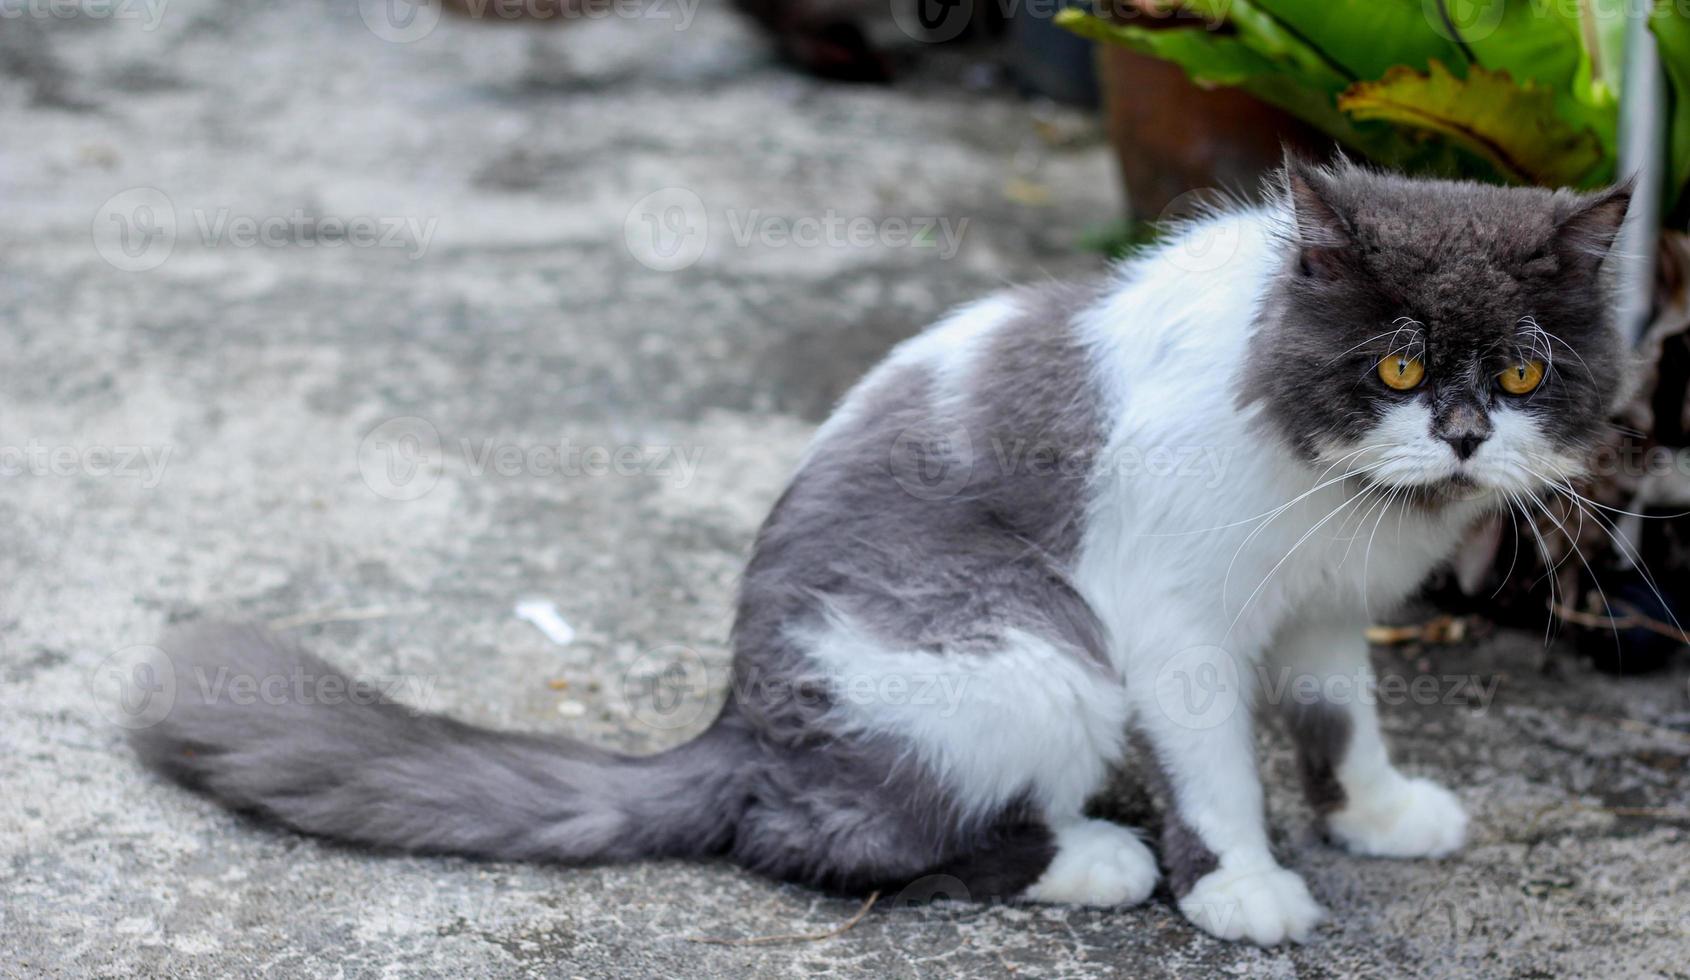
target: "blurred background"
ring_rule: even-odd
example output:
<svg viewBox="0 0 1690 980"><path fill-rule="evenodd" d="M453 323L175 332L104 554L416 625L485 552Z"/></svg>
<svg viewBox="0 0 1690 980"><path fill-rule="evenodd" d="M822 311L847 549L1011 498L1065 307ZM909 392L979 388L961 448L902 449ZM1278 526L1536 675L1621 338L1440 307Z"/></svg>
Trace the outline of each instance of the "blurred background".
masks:
<svg viewBox="0 0 1690 980"><path fill-rule="evenodd" d="M697 945L690 938L826 931L857 907L719 866L660 864L573 870L360 854L273 832L157 782L134 765L121 734L170 699L110 700L170 621L212 614L266 622L414 704L486 724L563 733L638 752L675 743L705 725L723 695L733 586L753 534L818 421L862 370L952 305L1013 282L1090 274L1227 193L1250 194L1286 144L1431 174L1582 188L1644 174L1621 300L1651 371L1612 466L1587 492L1614 507L1660 515L1684 510L1684 185L1690 156L1684 18L1675 6L1485 0L1158 0L1068 11L1048 0L450 0L0 0L0 886L0 974L557 975L1146 976L1232 972L1544 975L1683 971L1690 705L1677 604L1690 577L1666 519L1621 528L1657 573L1650 587L1623 549L1592 533L1587 555L1629 605L1596 596L1577 561L1557 564L1557 612L1543 572L1504 576L1513 530L1489 535L1419 611L1377 633L1380 673L1432 684L1384 711L1407 767L1440 772L1474 812L1475 843L1455 865L1361 863L1325 849L1299 814L1291 755L1270 737L1262 746L1281 849L1339 913L1315 947L1261 952L1197 937L1164 902L1133 910L893 907L834 940L769 946ZM1107 806L1153 822L1144 793L1127 783Z"/></svg>

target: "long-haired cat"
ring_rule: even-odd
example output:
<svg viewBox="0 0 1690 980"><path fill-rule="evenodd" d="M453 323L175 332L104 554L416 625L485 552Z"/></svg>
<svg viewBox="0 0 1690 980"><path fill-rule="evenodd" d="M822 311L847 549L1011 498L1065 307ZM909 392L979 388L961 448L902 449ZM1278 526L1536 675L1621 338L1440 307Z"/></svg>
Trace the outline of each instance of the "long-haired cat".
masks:
<svg viewBox="0 0 1690 980"><path fill-rule="evenodd" d="M1364 625L1408 596L1479 518L1578 474L1630 372L1625 343L1610 322L1601 269L1630 197L1624 188L1591 195L1407 179L1343 164L1324 169L1290 159L1268 202L1203 219L1097 284L1012 290L963 308L900 347L853 389L819 432L759 534L743 580L734 632L734 694L702 737L656 756L631 758L563 739L489 731L369 699L236 704L187 682L168 718L134 736L146 761L226 804L326 838L419 851L573 863L716 854L776 878L859 892L946 874L971 896L1112 906L1145 901L1163 874L1183 913L1210 934L1268 944L1305 939L1324 913L1302 881L1271 852L1251 731L1257 716L1283 714L1313 803L1335 843L1364 856L1441 857L1462 846L1467 820L1454 793L1392 767L1369 693ZM179 678L218 669L264 677L331 670L301 650L249 628L201 625L163 641ZM1087 800L1125 753L1139 753L1161 776L1169 806L1158 854L1131 828L1082 816Z"/></svg>

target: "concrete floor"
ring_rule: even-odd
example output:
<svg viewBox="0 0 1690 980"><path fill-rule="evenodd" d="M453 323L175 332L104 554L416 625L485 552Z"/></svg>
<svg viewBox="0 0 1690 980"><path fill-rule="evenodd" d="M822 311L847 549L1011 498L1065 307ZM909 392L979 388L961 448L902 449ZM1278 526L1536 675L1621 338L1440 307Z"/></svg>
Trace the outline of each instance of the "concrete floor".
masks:
<svg viewBox="0 0 1690 980"><path fill-rule="evenodd" d="M168 621L210 613L277 621L356 674L398 678L411 700L482 723L566 733L637 751L674 743L702 724L718 690L661 711L647 681L670 662L698 664L718 689L733 585L754 528L828 405L877 355L951 304L1006 282L1086 271L1100 264L1079 243L1120 210L1107 151L1086 116L1027 104L952 51L890 90L828 86L790 75L720 3L652 15L537 27L442 22L414 44L384 42L351 3L135 0L108 16L57 17L45 3L0 23L0 582L0 975L876 976L1690 976L1688 671L1615 681L1518 634L1414 657L1381 651L1386 670L1497 684L1494 700L1392 706L1386 723L1408 766L1455 786L1474 814L1472 844L1458 860L1423 864L1352 860L1318 842L1280 741L1263 740L1279 847L1334 914L1309 947L1265 951L1213 942L1188 928L1164 899L1127 911L981 906L880 910L838 938L764 946L701 945L687 937L816 932L846 920L857 907L711 864L662 863L584 870L368 855L269 830L157 781L135 765L99 691ZM561 647L512 611L529 594L553 600L577 635ZM951 234L912 248L886 219L947 218ZM1141 797L1128 779L1109 804L1133 813ZM878 229L867 245L848 240L852 217ZM817 232L809 245L782 241L780 228Z"/></svg>

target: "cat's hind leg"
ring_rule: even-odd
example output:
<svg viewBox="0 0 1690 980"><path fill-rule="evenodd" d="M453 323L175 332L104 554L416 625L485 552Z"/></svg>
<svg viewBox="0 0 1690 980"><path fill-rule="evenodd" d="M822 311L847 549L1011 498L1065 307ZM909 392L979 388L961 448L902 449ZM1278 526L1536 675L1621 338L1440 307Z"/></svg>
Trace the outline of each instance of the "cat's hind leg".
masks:
<svg viewBox="0 0 1690 980"><path fill-rule="evenodd" d="M732 855L746 866L775 877L849 893L878 889L891 898L920 901L930 898L982 901L999 900L1095 906L1122 906L1142 903L1160 880L1155 857L1136 832L1116 824L1073 816L1053 826L1038 807L1023 796L984 819L957 809L956 800L928 773L899 762L884 768L886 747L835 741L823 756L795 754L752 784L756 802L741 820Z"/></svg>
<svg viewBox="0 0 1690 980"><path fill-rule="evenodd" d="M1100 787L1125 737L1126 703L1113 669L1076 645L1007 626L936 648L890 642L845 615L787 635L780 674L806 678L798 687L826 692L801 719L755 699L738 703L772 754L751 785L752 804L740 824L735 857L757 871L851 891L898 888L925 878L951 877L967 897L1105 905L1133 904L1146 898L1158 880L1154 857L1132 830L1080 816L1087 799Z"/></svg>

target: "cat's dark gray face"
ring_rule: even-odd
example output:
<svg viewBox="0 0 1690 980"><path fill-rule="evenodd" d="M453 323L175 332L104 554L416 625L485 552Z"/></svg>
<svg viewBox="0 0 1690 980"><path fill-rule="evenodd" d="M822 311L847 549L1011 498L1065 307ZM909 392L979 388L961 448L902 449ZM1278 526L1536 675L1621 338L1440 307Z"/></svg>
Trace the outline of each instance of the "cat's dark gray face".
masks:
<svg viewBox="0 0 1690 980"><path fill-rule="evenodd" d="M1287 167L1286 188L1295 216L1295 248L1268 301L1246 370L1244 399L1264 403L1267 415L1304 459L1334 473L1360 470L1368 483L1461 495L1484 491L1528 493L1582 471L1626 382L1628 348L1613 324L1601 267L1629 203L1625 189L1593 195L1409 179L1345 167L1332 172L1293 162Z"/></svg>

